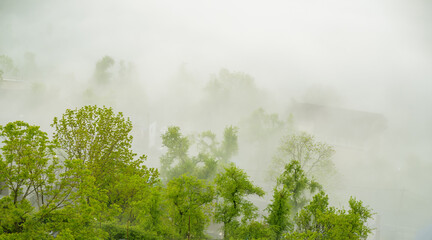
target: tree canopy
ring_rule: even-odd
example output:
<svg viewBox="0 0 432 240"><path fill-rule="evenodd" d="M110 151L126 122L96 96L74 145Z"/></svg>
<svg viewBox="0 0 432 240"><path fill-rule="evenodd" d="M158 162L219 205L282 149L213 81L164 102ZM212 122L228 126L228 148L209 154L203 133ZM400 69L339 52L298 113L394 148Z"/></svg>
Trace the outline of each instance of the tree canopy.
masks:
<svg viewBox="0 0 432 240"><path fill-rule="evenodd" d="M160 157L163 180L159 178L158 170L145 167L146 155L139 156L131 150L132 138L132 122L111 108L92 106L85 106L79 109L67 110L60 118L54 118L52 126L54 130L52 138L38 127L22 121L10 122L0 128L0 187L4 196L0 198L0 239L209 239L208 226L213 223L220 224L223 238L230 239L366 239L372 231L367 222L372 216L372 210L354 198L349 199L349 210L337 209L329 205L328 196L312 175L308 175L300 161L294 159L285 164L282 172L275 183L272 200L268 202L267 214L261 213L255 200L264 196L264 190L251 181L247 173L229 161L238 151L237 127L226 127L222 140L218 141L215 134L209 131L203 132L195 139L182 135L179 127L170 127L161 137L167 152ZM190 146L197 143L198 154L194 156L189 155Z"/></svg>

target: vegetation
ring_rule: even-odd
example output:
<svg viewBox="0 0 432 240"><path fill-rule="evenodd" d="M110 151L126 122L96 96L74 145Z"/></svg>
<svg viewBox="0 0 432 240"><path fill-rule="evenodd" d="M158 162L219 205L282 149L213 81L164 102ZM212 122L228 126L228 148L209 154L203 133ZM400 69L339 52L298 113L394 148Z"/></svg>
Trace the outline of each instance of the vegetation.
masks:
<svg viewBox="0 0 432 240"><path fill-rule="evenodd" d="M247 196L254 195L263 196L264 192L262 189L254 185L248 178L247 174L242 170L233 165L227 167L223 173L218 174L215 180L216 188L216 192L219 200L216 202L215 217L215 221L223 224L224 239L240 237L238 234L239 227L246 225L257 217L257 208L251 201L247 200Z"/></svg>
<svg viewBox="0 0 432 240"><path fill-rule="evenodd" d="M335 172L332 160L331 159L335 151L331 146L325 143L317 141L313 136L305 132L299 132L301 133L289 134L283 137L277 153L273 159L273 166L271 174L276 175L278 174L277 169L284 169L284 166L293 160L297 161L307 176L312 177L324 178L331 175Z"/></svg>
<svg viewBox="0 0 432 240"><path fill-rule="evenodd" d="M195 139L182 136L179 127L170 127L162 136L162 142L167 151L161 158L161 179L157 169L147 168L145 164L146 156L138 156L131 150L132 138L132 123L120 113L115 113L111 108L91 106L86 106L79 109L68 110L59 118L55 118L52 125L54 132L52 139L38 127L21 121L12 122L0 127L1 148L0 163L0 186L7 194L0 199L0 239L208 239L206 228L212 223L219 223L223 239L366 239L372 230L366 223L372 216L371 210L352 197L349 201L349 210L337 209L328 205L328 197L319 183L308 174L301 162L312 158L298 158L287 162L274 187L273 198L267 207L268 215L261 215L251 196L263 197L265 192L251 181L246 172L229 161L238 151L237 127L226 127L221 143L216 139L216 135L209 131L203 132ZM195 140L199 153L195 156L190 156L188 151ZM304 144L304 152L317 151L314 145Z"/></svg>
<svg viewBox="0 0 432 240"><path fill-rule="evenodd" d="M191 145L191 140L181 134L180 128L176 126L171 126L162 136L162 143L165 148L166 146L167 151L161 158L161 176L167 181L185 174L193 175L200 179L205 179L209 180L213 179L217 171L228 163L232 156L236 154L238 150L237 137L237 127L230 126L225 128L223 141L220 144L216 139L216 135L209 130L198 135L198 140L197 147L199 152L197 156L189 156L188 152Z"/></svg>

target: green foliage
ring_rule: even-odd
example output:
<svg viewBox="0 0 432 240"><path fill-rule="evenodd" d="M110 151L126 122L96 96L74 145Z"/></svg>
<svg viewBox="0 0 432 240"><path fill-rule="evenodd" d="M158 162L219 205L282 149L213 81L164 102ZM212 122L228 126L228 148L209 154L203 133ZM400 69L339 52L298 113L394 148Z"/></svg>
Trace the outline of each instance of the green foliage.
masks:
<svg viewBox="0 0 432 240"><path fill-rule="evenodd" d="M160 158L161 166L161 173L162 177L168 180L182 175L184 170L179 171L182 167L186 169L194 169L189 166L193 164L189 159L188 152L190 145L188 138L184 136L180 133L180 128L176 126L172 126L174 127L169 127L166 133L162 135L162 144L167 148L167 152ZM176 167L172 166L177 163ZM186 167L183 166L186 165Z"/></svg>
<svg viewBox="0 0 432 240"><path fill-rule="evenodd" d="M185 239L187 237L194 239L202 239L204 236L204 231L210 220L209 215L211 205L210 204L214 198L214 192L212 186L205 183L205 181L197 179L198 178L191 176L183 175L169 181L167 185L166 193L169 204L170 217L178 234L179 238Z"/></svg>
<svg viewBox="0 0 432 240"><path fill-rule="evenodd" d="M235 239L245 239L264 240L269 239L271 238L273 233L272 232L268 225L265 224L265 223L253 220L253 221L243 224L240 225L235 231Z"/></svg>
<svg viewBox="0 0 432 240"><path fill-rule="evenodd" d="M309 205L302 209L296 218L296 231L287 235L287 239L366 239L371 230L366 221L372 217L371 210L367 207L365 207L361 201L357 201L352 197L349 202L350 208L348 212L344 210L338 210L332 207L329 207L328 200L328 196L322 191L315 195Z"/></svg>
<svg viewBox="0 0 432 240"><path fill-rule="evenodd" d="M6 234L10 234L19 233L23 231L23 225L30 216L30 214L33 210L31 203L27 199L14 203L14 198L10 196L7 196L0 199L0 213L2 217L0 219L0 225L1 233Z"/></svg>
<svg viewBox="0 0 432 240"><path fill-rule="evenodd" d="M43 202L46 191L50 190L50 184L53 184L55 180L55 170L57 170L58 166L54 151L55 145L49 141L46 133L40 130L38 126L32 126L27 123L20 121L9 123L5 127L0 126L0 136L3 140L3 145L1 149L4 158L0 157L0 181L4 181L8 189L15 205L20 201L27 198L31 193L36 193L38 199Z"/></svg>
<svg viewBox="0 0 432 240"><path fill-rule="evenodd" d="M266 221L270 227L270 229L273 233L274 239L279 240L282 234L288 230L292 227L292 223L290 221L290 213L291 209L290 200L290 192L284 184L281 188L276 187L274 188L273 197L272 201L267 208L268 213L270 214L266 217Z"/></svg>
<svg viewBox="0 0 432 240"><path fill-rule="evenodd" d="M171 179L176 178L184 174L195 176L201 179L205 179L209 180L213 179L218 169L228 163L230 158L238 152L237 135L237 128L231 126L226 128L224 134L224 138L221 144L216 140L216 135L209 130L198 135L197 141L198 155L192 157L187 154L191 145L191 141L187 137L182 135L179 127L173 126L168 128L167 132L162 135L162 143L167 148L167 152L160 158L161 166L161 175L167 182Z"/></svg>
<svg viewBox="0 0 432 240"><path fill-rule="evenodd" d="M79 160L71 160L67 159L60 164L55 156L54 149L57 145L49 141L46 133L41 131L38 126L32 126L21 121L17 121L0 128L0 135L3 140L2 153L0 160L0 181L4 181L5 187L9 189L10 195L1 199L2 211L5 220L0 221L2 232L5 237L26 239L30 236L39 239L45 239L50 237L49 232L54 231L67 231L67 229L80 229L72 233L75 238L91 233L95 237L105 236L103 232L99 231L91 226L101 217L95 213L101 208L94 200L97 196L94 185L94 179L84 164Z"/></svg>
<svg viewBox="0 0 432 240"><path fill-rule="evenodd" d="M285 166L285 170L279 177L277 181L278 185L282 185L288 191L289 195L289 202L292 207L292 213L295 214L301 208L307 204L307 194L309 193L311 194L318 190L322 189L321 185L317 182L308 178L302 168L298 161L292 161Z"/></svg>
<svg viewBox="0 0 432 240"><path fill-rule="evenodd" d="M328 176L335 172L335 170L331 158L334 154L334 149L330 146L324 143L316 141L313 136L302 131L301 133L288 135L282 138L278 153L273 160L272 174L278 174L277 169L281 169L292 160L298 161L305 172L307 176L323 177L323 175Z"/></svg>
<svg viewBox="0 0 432 240"><path fill-rule="evenodd" d="M241 224L246 224L257 216L256 212L258 208L245 198L251 195L263 196L264 192L262 189L254 185L248 178L247 174L242 170L238 168L233 164L228 167L226 167L224 172L217 175L215 179L216 189L216 193L218 197L215 213L215 221L219 223L223 223L224 236L225 240L236 236L236 231Z"/></svg>
<svg viewBox="0 0 432 240"><path fill-rule="evenodd" d="M230 127L225 128L224 134L224 138L221 145L220 151L220 157L221 161L223 164L227 164L230 158L233 156L238 153L238 136L237 138L238 132L238 128L232 126L228 126Z"/></svg>
<svg viewBox="0 0 432 240"><path fill-rule="evenodd" d="M156 233L155 232L147 231L137 226L120 225L113 223L106 223L102 224L102 229L107 232L109 236L105 239L112 240L122 239L135 240L140 240L144 239L149 240L162 240L163 238Z"/></svg>
<svg viewBox="0 0 432 240"><path fill-rule="evenodd" d="M71 110L67 110L61 119L55 118L52 125L55 129L54 139L58 142L67 159L80 159L87 167L95 179L95 183L99 190L107 196L109 205L115 204L121 206L124 212L130 208L131 202L145 195L146 187L150 186L157 180L158 174L157 170L153 169L147 169L143 163L147 156L143 155L134 160L136 154L131 151L132 136L129 134L132 129L132 124L130 120L123 117L122 113L115 114L111 108L99 108L95 106L86 106L80 109Z"/></svg>
<svg viewBox="0 0 432 240"><path fill-rule="evenodd" d="M366 239L372 229L366 224L372 215L370 209L354 198L349 199L349 210L337 209L328 205L328 196L321 192L315 195L310 203L308 198L322 187L303 170L305 166L313 169L321 164L315 157L329 158L333 150L324 145L304 136L305 141L292 138L283 146L300 149L290 150L293 158L285 164L284 172L280 175L273 193L273 199L266 209L269 213L264 222L258 219L258 208L248 199L252 195L264 196L264 191L252 183L244 171L229 163L229 159L238 151L237 137L238 129L231 126L225 129L223 141L218 142L215 134L209 131L199 134L197 140L198 154L192 157L187 154L192 142L180 133L180 128L171 126L161 139L168 151L161 157L162 169L167 185L162 185L156 169L148 169L144 164L145 156L137 157L131 149L131 122L120 113L115 114L111 108L99 108L95 106L87 106L76 110L67 110L61 118L54 118L54 139L50 140L40 128L21 121L12 122L0 127L0 185L9 195L0 198L0 239L186 239L206 239L205 231L211 220L217 223L223 223L224 239L337 239ZM296 146L295 141L302 143Z"/></svg>

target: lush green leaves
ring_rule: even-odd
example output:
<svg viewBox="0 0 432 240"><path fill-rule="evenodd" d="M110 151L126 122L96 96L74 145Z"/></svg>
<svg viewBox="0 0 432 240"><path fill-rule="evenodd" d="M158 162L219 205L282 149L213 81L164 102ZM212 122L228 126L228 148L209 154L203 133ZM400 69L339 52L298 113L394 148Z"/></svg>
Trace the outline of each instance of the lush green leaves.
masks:
<svg viewBox="0 0 432 240"><path fill-rule="evenodd" d="M321 191L310 200L310 195L323 188L311 178L313 169L322 169L322 159L328 159L333 150L305 135L292 137L280 148L293 158L285 163L283 172L278 178L271 203L267 207L268 215L261 218L250 196L264 196L264 191L252 183L244 171L229 163L229 159L238 151L237 139L238 129L234 127L226 127L222 141L218 142L215 134L209 131L200 134L197 139L198 155L189 157L188 151L193 141L181 134L179 127L170 127L161 140L168 151L161 157L162 169L166 184L159 180L157 170L147 168L144 164L145 156L137 157L131 150L131 122L120 113L116 113L110 108L99 108L95 106L87 106L80 109L67 110L62 117L54 119L54 140L49 140L46 133L35 126L19 121L0 126L1 149L0 162L0 180L8 195L0 199L0 239L54 239L96 239L183 239L187 238L200 239L206 238L206 228L212 220L223 225L224 239L317 239L366 239L372 229L366 224L372 215L370 209L354 198L349 199L349 210L339 209L329 206L328 197Z"/></svg>
<svg viewBox="0 0 432 240"><path fill-rule="evenodd" d="M205 226L211 221L209 217L210 205L214 197L214 193L213 188L204 181L192 176L183 175L178 178L175 178L168 182L167 187L167 198L170 204L170 215L179 237L182 238L190 237L194 239L201 239L204 235Z"/></svg>
<svg viewBox="0 0 432 240"><path fill-rule="evenodd" d="M181 176L183 174L193 175L201 179L205 179L209 180L213 179L217 171L229 162L230 158L237 153L238 149L237 140L237 128L230 126L225 129L223 142L219 143L216 139L216 135L209 131L204 132L198 135L197 142L197 147L199 152L197 156L189 156L188 152L192 142L187 137L182 135L178 126L171 126L162 136L162 143L167 148L167 152L160 158L161 166L161 174L165 181Z"/></svg>
<svg viewBox="0 0 432 240"><path fill-rule="evenodd" d="M302 209L296 218L296 231L287 235L287 239L366 239L371 230L371 228L367 226L367 220L371 218L372 214L370 209L364 206L362 202L351 198L349 202L350 208L348 212L342 209L338 210L332 207L329 207L328 200L328 196L322 191L315 195L309 205Z"/></svg>
<svg viewBox="0 0 432 240"><path fill-rule="evenodd" d="M224 172L217 175L215 179L216 191L218 198L216 205L215 216L215 221L223 224L224 236L225 240L236 236L236 230L240 225L240 223L246 223L253 219L257 216L256 212L257 208L252 202L246 199L249 195L254 195L263 196L264 192L262 189L254 185L244 171L238 168L233 163L228 167L226 167Z"/></svg>

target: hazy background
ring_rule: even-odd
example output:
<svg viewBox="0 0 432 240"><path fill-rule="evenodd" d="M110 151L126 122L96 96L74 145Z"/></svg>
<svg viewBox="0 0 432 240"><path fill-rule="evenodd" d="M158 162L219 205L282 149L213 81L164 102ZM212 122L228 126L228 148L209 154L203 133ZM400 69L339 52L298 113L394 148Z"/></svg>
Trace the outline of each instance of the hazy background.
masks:
<svg viewBox="0 0 432 240"><path fill-rule="evenodd" d="M336 0L244 1L213 1L197 0L175 1L110 1L0 0L0 55L8 55L22 71L17 78L28 83L24 91L0 92L0 124L19 119L40 125L48 132L53 116L60 116L66 108L75 108L89 102L109 105L133 118L138 134L150 124L155 123L161 128L171 124L178 124L187 131L200 131L212 128L220 137L222 127L228 124L238 124L255 109L262 107L270 113L276 112L283 118L288 117L287 109L292 100L323 104L330 106L381 114L388 121L380 148L372 154L363 157L347 155L342 156L358 163L343 164L345 188L333 191L335 195L355 195L374 208L380 217L375 224L380 232L375 235L375 239L411 239L432 223L432 191L431 187L432 149L432 2L425 0L375 0L353 1ZM206 83L219 74L222 68L247 74L253 78L256 96L247 105L238 105L245 112L220 108L217 112L228 116L208 116L215 104L206 102ZM134 77L126 88L122 82L111 88L99 89L90 86L96 62L108 54L118 63L122 60L133 65ZM88 94L102 96L98 100L90 101L83 100ZM149 155L149 161L157 165L157 152Z"/></svg>

